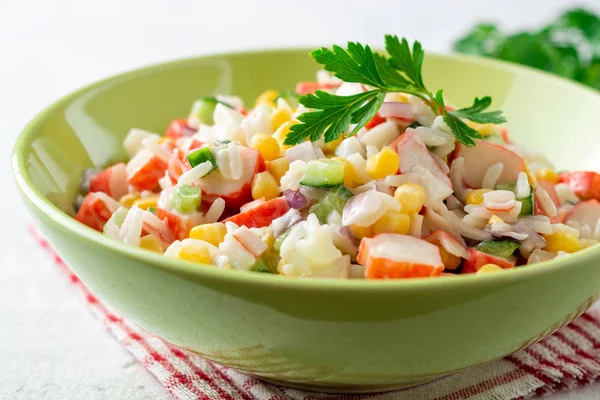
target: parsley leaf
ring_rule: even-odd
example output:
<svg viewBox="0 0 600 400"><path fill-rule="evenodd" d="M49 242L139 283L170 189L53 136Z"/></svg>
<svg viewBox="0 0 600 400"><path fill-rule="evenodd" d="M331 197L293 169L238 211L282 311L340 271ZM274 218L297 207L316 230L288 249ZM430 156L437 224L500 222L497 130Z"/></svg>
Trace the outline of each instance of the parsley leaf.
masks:
<svg viewBox="0 0 600 400"><path fill-rule="evenodd" d="M456 139L467 146L474 146L474 139L482 137L477 131L466 124L462 119L468 119L477 123L502 123L506 121L501 111L486 111L491 105L491 97L475 98L472 106L453 111L446 110L442 89L434 94L427 89L423 80L422 71L424 52L419 42L413 42L412 49L404 37L401 41L397 36L386 35L385 40L388 56L372 52L370 46L350 41L345 49L335 44L332 49L322 48L312 51L311 56L326 70L345 82L359 83L371 87L369 91L349 96L340 96L317 90L314 94L309 94L298 98L299 103L312 110L304 113L297 118L302 124L293 124L283 144L290 145L298 144L307 139L316 141L323 137L326 143L336 140L343 134L354 135L374 117L381 106L387 93L402 92L419 97L437 115L441 115L450 128ZM348 133L351 124L355 124L354 128Z"/></svg>
<svg viewBox="0 0 600 400"><path fill-rule="evenodd" d="M491 105L492 101L491 97L487 96L480 99L475 97L474 104L470 107L460 109L455 111L451 111L450 113L461 118L465 118L477 123L489 123L498 124L506 122L506 118L503 116L501 111L483 112Z"/></svg>
<svg viewBox="0 0 600 400"><path fill-rule="evenodd" d="M299 102L306 107L320 110L301 114L298 119L302 124L293 124L283 144L290 145L301 143L308 138L312 141L318 141L323 135L326 142L331 142L339 138L342 134L347 132L351 123L358 124L351 133L354 134L374 116L383 101L384 93L374 90L350 96L339 96L318 90L313 94L309 94L299 98Z"/></svg>
<svg viewBox="0 0 600 400"><path fill-rule="evenodd" d="M446 123L458 141L465 145L469 147L475 145L474 139L481 139L482 137L480 133L474 129L470 127L458 117L454 114L450 112L446 114L443 118Z"/></svg>
<svg viewBox="0 0 600 400"><path fill-rule="evenodd" d="M358 43L349 42L346 50L334 44L333 51L326 48L317 49L310 54L316 62L323 65L324 69L333 73L338 78L346 82L355 82L364 84L379 88L386 86L381 78L375 65L375 60L372 52L369 46L364 46Z"/></svg>

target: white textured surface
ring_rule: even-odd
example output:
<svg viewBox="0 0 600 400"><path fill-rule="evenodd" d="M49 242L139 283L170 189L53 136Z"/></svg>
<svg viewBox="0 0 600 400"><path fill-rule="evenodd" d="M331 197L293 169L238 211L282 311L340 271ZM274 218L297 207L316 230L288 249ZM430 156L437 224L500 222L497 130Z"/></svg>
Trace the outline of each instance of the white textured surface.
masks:
<svg viewBox="0 0 600 400"><path fill-rule="evenodd" d="M163 60L222 50L338 43L353 40L380 43L383 33L393 33L419 39L427 50L447 51L453 37L466 30L476 18L497 20L508 29L536 26L552 17L572 2L568 0L522 1L459 0L450 2L439 0L402 1L398 0L346 1L342 11L335 7L336 2L327 0L283 1L211 1L186 0L142 1L105 0L100 2L21 0L1 0L0 5L0 176L0 208L3 212L0 246L0 399L168 399L168 394L104 330L70 289L68 284L43 252L35 247L25 228L28 217L14 189L9 168L10 150L19 131L34 114L57 98L91 81L125 70ZM557 395L551 399L600 399L600 384L585 389ZM599 0L588 0L588 4L600 11Z"/></svg>

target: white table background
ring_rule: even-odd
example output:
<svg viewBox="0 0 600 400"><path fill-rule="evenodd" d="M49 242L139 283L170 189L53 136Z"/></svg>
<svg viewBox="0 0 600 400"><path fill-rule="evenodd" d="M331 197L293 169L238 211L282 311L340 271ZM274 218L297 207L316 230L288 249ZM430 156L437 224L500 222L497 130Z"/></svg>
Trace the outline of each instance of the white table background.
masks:
<svg viewBox="0 0 600 400"><path fill-rule="evenodd" d="M153 0L140 1L108 0L92 2L72 0L0 0L0 209L3 213L0 228L0 399L169 399L169 395L95 320L45 253L36 247L26 230L28 217L15 191L9 166L10 150L20 130L32 116L57 98L87 83L112 74L163 60L226 50L342 43L351 40L379 44L385 32L419 39L428 51L448 51L452 40L470 27L477 18L498 21L506 29L531 28L547 21L572 4L570 0L429 0L407 1L401 0L335 1L321 0L287 1L243 1ZM552 399L600 399L600 384L586 388L553 396ZM600 0L590 0L584 3L600 12Z"/></svg>

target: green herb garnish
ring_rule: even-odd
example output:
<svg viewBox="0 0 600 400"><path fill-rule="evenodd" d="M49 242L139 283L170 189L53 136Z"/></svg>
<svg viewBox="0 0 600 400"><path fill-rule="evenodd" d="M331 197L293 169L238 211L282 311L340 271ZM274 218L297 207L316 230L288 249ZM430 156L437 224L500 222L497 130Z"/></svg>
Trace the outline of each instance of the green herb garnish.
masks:
<svg viewBox="0 0 600 400"><path fill-rule="evenodd" d="M336 45L331 49L323 48L315 50L311 54L314 60L343 81L363 84L370 87L369 91L349 96L339 96L318 90L313 94L302 96L297 101L313 111L304 113L297 118L302 124L293 125L284 143L288 145L295 145L307 139L316 141L323 137L326 143L334 141L347 132L351 124L356 125L348 135L354 135L374 117L382 104L387 93L402 92L419 97L430 107L434 114L442 116L458 141L468 146L474 145L474 139L482 137L476 130L468 126L462 119L466 118L479 123L502 123L506 121L500 111L484 112L491 104L491 97L476 98L472 106L454 111L448 111L445 106L441 89L434 94L425 87L422 75L422 67L424 52L419 42L414 42L411 49L406 39L399 40L397 36L385 35L385 44L387 55L373 53L369 47L358 43L349 42L346 49Z"/></svg>
<svg viewBox="0 0 600 400"><path fill-rule="evenodd" d="M565 12L552 22L538 30L518 32L513 34L506 34L493 24L489 23L482 23L475 26L464 36L454 43L454 50L465 53L487 56L526 65L579 81L600 90L600 17L589 10L575 8Z"/></svg>

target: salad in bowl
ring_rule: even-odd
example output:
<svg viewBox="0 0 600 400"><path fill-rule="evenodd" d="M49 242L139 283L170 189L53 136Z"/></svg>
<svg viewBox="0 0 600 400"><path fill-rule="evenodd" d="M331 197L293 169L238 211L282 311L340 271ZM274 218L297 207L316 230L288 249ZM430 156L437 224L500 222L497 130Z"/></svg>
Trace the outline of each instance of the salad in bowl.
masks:
<svg viewBox="0 0 600 400"><path fill-rule="evenodd" d="M294 91L264 91L250 108L239 97L228 95L205 96L194 102L187 118L173 120L163 135L133 127L122 143L130 159L101 169L86 169L77 206L76 220L117 240L172 257L198 263L198 267L253 271L295 277L323 277L343 279L397 279L454 276L463 274L495 272L562 257L598 243L600 236L600 175L591 171L556 171L550 160L511 141L502 111L489 111L491 97L475 98L472 105L458 109L446 103L442 90L431 92L422 79L423 50L417 41L411 48L406 40L386 35L386 56L358 43L319 49L310 54L323 67L314 82L299 82Z"/></svg>

